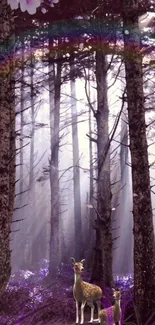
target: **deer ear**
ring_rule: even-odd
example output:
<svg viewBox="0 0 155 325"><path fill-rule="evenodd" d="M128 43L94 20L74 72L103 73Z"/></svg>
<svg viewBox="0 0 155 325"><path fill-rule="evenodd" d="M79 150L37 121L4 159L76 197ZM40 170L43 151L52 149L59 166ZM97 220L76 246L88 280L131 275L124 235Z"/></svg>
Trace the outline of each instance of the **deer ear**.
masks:
<svg viewBox="0 0 155 325"><path fill-rule="evenodd" d="M113 293L116 291L114 290L116 289L112 288Z"/></svg>
<svg viewBox="0 0 155 325"><path fill-rule="evenodd" d="M86 259L83 259L79 262L83 264L85 260Z"/></svg>
<svg viewBox="0 0 155 325"><path fill-rule="evenodd" d="M72 257L71 256L72 263L75 264L75 259Z"/></svg>

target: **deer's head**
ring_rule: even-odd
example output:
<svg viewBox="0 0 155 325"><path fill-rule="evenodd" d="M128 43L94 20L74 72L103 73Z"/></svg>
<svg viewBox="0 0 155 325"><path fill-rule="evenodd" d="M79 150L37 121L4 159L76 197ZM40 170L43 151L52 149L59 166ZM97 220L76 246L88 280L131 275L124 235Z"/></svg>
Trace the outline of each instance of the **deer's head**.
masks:
<svg viewBox="0 0 155 325"><path fill-rule="evenodd" d="M118 290L113 289L113 296L115 300L120 300L121 298L121 292Z"/></svg>
<svg viewBox="0 0 155 325"><path fill-rule="evenodd" d="M76 262L74 258L71 258L73 265L74 272L77 274L80 274L84 269L83 264L85 260L86 259L82 259L80 262Z"/></svg>

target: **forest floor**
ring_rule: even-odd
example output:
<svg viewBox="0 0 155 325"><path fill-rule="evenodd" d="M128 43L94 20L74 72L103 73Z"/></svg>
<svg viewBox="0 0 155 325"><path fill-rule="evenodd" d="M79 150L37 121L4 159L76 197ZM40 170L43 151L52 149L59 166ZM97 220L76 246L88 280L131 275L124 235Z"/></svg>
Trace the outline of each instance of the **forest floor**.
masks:
<svg viewBox="0 0 155 325"><path fill-rule="evenodd" d="M74 279L73 270L71 265L62 265L58 271L56 280L52 282L48 275L48 261L43 260L36 271L20 270L13 273L5 293L0 301L0 325L69 325L75 325L75 303L73 297L73 285ZM133 279L131 275L124 277L117 277L115 280L116 287L122 291L122 310L123 318L126 322L127 318L131 321L128 316L133 312ZM104 307L108 307L114 303L111 288L107 288L103 287L102 283L96 283L102 287L105 298L102 299L102 303ZM88 324L90 319L90 308L86 306L85 311L85 324ZM91 275L87 272L83 272L83 279L88 282ZM94 318L97 318L96 313Z"/></svg>

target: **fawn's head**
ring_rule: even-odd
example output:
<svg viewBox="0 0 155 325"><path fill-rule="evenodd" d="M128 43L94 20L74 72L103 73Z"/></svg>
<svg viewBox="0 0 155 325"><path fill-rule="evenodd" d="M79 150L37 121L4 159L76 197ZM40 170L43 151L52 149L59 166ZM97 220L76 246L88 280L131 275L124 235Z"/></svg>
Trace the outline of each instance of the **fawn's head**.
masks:
<svg viewBox="0 0 155 325"><path fill-rule="evenodd" d="M83 264L85 260L86 259L82 259L80 262L76 262L74 258L71 258L73 265L74 272L77 274L80 274L84 269Z"/></svg>
<svg viewBox="0 0 155 325"><path fill-rule="evenodd" d="M113 289L113 296L115 300L120 300L121 298L121 292L117 290Z"/></svg>

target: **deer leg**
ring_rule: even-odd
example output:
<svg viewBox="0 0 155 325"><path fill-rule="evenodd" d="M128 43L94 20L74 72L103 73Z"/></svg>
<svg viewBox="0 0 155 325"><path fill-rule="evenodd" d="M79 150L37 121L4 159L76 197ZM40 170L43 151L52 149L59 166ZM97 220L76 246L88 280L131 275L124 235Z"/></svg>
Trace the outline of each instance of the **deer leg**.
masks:
<svg viewBox="0 0 155 325"><path fill-rule="evenodd" d="M99 315L101 308L101 301L99 300L96 301L98 313L98 319L94 321L98 321L100 324Z"/></svg>
<svg viewBox="0 0 155 325"><path fill-rule="evenodd" d="M94 317L94 310L95 308L93 302L88 302L86 303L90 306L91 310L91 318L89 323L93 323Z"/></svg>
<svg viewBox="0 0 155 325"><path fill-rule="evenodd" d="M76 324L80 323L79 322L79 314L78 305L78 301L76 299Z"/></svg>
<svg viewBox="0 0 155 325"><path fill-rule="evenodd" d="M85 300L83 303L82 301L81 308L81 320L80 324L83 324L84 322L84 309L86 302Z"/></svg>

